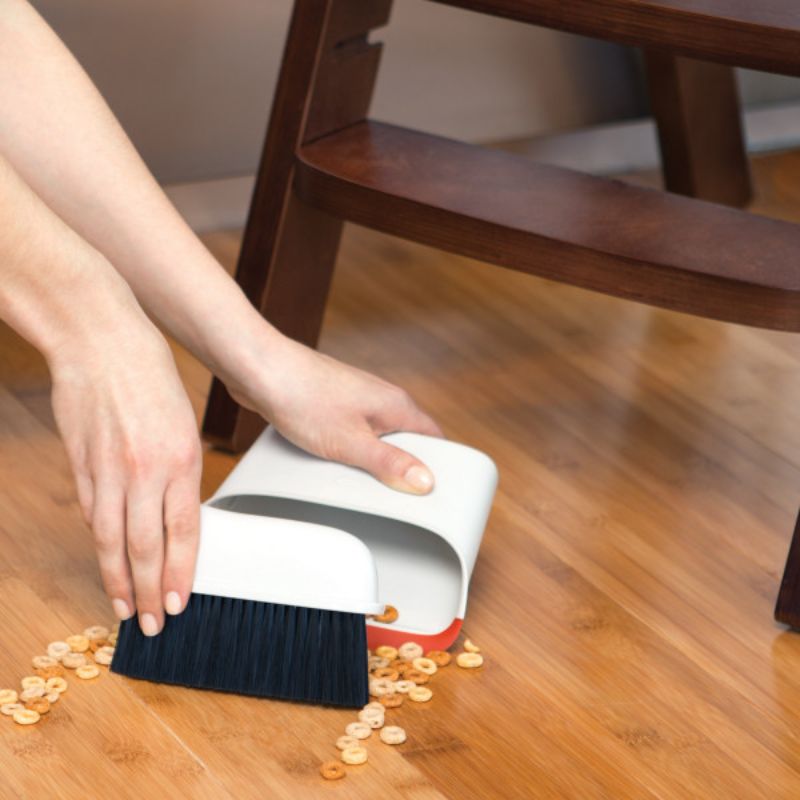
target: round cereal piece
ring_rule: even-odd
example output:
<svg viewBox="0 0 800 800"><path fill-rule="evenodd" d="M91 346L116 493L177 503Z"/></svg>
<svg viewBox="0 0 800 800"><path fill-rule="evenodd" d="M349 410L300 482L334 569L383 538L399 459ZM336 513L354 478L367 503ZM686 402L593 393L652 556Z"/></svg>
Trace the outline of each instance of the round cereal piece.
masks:
<svg viewBox="0 0 800 800"><path fill-rule="evenodd" d="M102 646L94 654L94 659L97 664L108 666L112 662L114 654L114 648L110 646Z"/></svg>
<svg viewBox="0 0 800 800"><path fill-rule="evenodd" d="M0 714L8 716L12 716L16 710L24 708L23 704L16 702L9 703L3 703L0 707Z"/></svg>
<svg viewBox="0 0 800 800"><path fill-rule="evenodd" d="M86 655L82 653L77 653L71 652L64 655L62 659L62 665L69 669L74 669L86 665L88 662Z"/></svg>
<svg viewBox="0 0 800 800"><path fill-rule="evenodd" d="M39 686L44 687L46 683L45 679L39 676L26 676L21 679L21 685L23 689L28 689L34 686Z"/></svg>
<svg viewBox="0 0 800 800"><path fill-rule="evenodd" d="M379 711L383 711L384 707L377 699L376 701L372 701L368 703L364 706L362 710L371 709L375 709Z"/></svg>
<svg viewBox="0 0 800 800"><path fill-rule="evenodd" d="M359 765L365 763L367 760L368 756L366 748L358 745L343 750L340 755L341 760L346 764L351 765Z"/></svg>
<svg viewBox="0 0 800 800"><path fill-rule="evenodd" d="M60 694L66 691L68 687L67 681L62 677L57 676L47 680L45 687L47 692L56 692Z"/></svg>
<svg viewBox="0 0 800 800"><path fill-rule="evenodd" d="M75 671L76 676L81 679L86 680L96 678L100 673L99 667L94 664L85 664L87 665L78 666Z"/></svg>
<svg viewBox="0 0 800 800"><path fill-rule="evenodd" d="M415 687L409 691L408 696L410 700L421 703L428 702L433 696L432 690L424 686L422 687Z"/></svg>
<svg viewBox="0 0 800 800"><path fill-rule="evenodd" d="M333 761L329 761L323 763L320 767L320 775L326 780L336 780L344 778L346 773L344 767L339 762Z"/></svg>
<svg viewBox="0 0 800 800"><path fill-rule="evenodd" d="M472 653L479 653L481 648L474 644L470 639L466 639L463 644L463 648L465 652Z"/></svg>
<svg viewBox="0 0 800 800"><path fill-rule="evenodd" d="M37 675L46 681L52 677L59 677L64 675L65 673L64 667L59 663L51 667L35 669Z"/></svg>
<svg viewBox="0 0 800 800"><path fill-rule="evenodd" d="M385 709L382 707L379 712L377 709L362 709L358 715L359 721L363 722L373 729L379 729L384 725L385 719Z"/></svg>
<svg viewBox="0 0 800 800"><path fill-rule="evenodd" d="M118 636L117 632L112 631L112 632L109 636L107 641L110 646L116 646L117 640L118 640Z"/></svg>
<svg viewBox="0 0 800 800"><path fill-rule="evenodd" d="M385 668L389 666L389 659L379 656L375 655L368 658L368 668L371 672L373 670Z"/></svg>
<svg viewBox="0 0 800 800"><path fill-rule="evenodd" d="M35 669L47 669L59 665L58 659L48 655L39 655L32 658L32 667Z"/></svg>
<svg viewBox="0 0 800 800"><path fill-rule="evenodd" d="M401 694L395 693L381 696L379 702L386 708L396 708L403 704L403 698Z"/></svg>
<svg viewBox="0 0 800 800"><path fill-rule="evenodd" d="M336 741L336 747L341 751L346 749L352 746L358 746L360 740L353 736L344 735L339 737Z"/></svg>
<svg viewBox="0 0 800 800"><path fill-rule="evenodd" d="M31 700L41 697L43 697L46 691L44 686L33 686L27 689L26 689L19 693L19 701L26 704Z"/></svg>
<svg viewBox="0 0 800 800"><path fill-rule="evenodd" d="M50 709L50 703L44 696L33 699L25 703L26 709L36 712L41 715L49 713Z"/></svg>
<svg viewBox="0 0 800 800"><path fill-rule="evenodd" d="M59 692L53 691L44 696L46 700L50 703L51 706L59 700L61 696Z"/></svg>
<svg viewBox="0 0 800 800"><path fill-rule="evenodd" d="M483 663L483 657L480 653L466 652L462 652L456 658L456 662L459 667L467 669L476 668L480 667Z"/></svg>
<svg viewBox="0 0 800 800"><path fill-rule="evenodd" d="M449 665L452 658L449 652L441 650L431 650L426 655L426 657L434 662L439 668Z"/></svg>
<svg viewBox="0 0 800 800"><path fill-rule="evenodd" d="M63 641L55 641L48 644L47 650L47 654L58 661L61 661L65 655L71 652L70 645Z"/></svg>
<svg viewBox="0 0 800 800"><path fill-rule="evenodd" d="M378 679L371 679L369 683L369 692L371 696L377 697L394 692L394 682L386 678L380 678Z"/></svg>
<svg viewBox="0 0 800 800"><path fill-rule="evenodd" d="M407 737L405 730L401 727L397 726L385 726L380 732L380 739L385 743L391 745L396 745L404 743L406 741Z"/></svg>
<svg viewBox="0 0 800 800"><path fill-rule="evenodd" d="M399 673L401 677L408 668L410 668L410 663L402 659L398 658L388 663L388 667L395 670Z"/></svg>
<svg viewBox="0 0 800 800"><path fill-rule="evenodd" d="M415 669L408 669L405 674L405 679L412 682L418 686L426 684L430 679L430 675Z"/></svg>
<svg viewBox="0 0 800 800"><path fill-rule="evenodd" d="M353 722L347 725L345 729L345 734L360 740L368 738L371 734L372 730L366 723L360 721L356 722Z"/></svg>
<svg viewBox="0 0 800 800"><path fill-rule="evenodd" d="M37 711L24 708L18 708L13 711L13 719L15 723L22 725L29 725L37 723L40 720L41 716Z"/></svg>
<svg viewBox="0 0 800 800"><path fill-rule="evenodd" d="M91 641L94 640L106 640L108 637L110 632L107 627L100 625L94 625L89 627L88 627L83 631L83 635Z"/></svg>
<svg viewBox="0 0 800 800"><path fill-rule="evenodd" d="M401 694L408 694L412 688L414 688L416 685L413 681L409 680L401 680L394 683L394 692Z"/></svg>
<svg viewBox="0 0 800 800"><path fill-rule="evenodd" d="M398 656L398 650L391 646L387 645L383 645L376 648L375 653L379 657L385 658L390 661L396 659Z"/></svg>
<svg viewBox="0 0 800 800"><path fill-rule="evenodd" d="M412 661L413 669L426 674L430 676L436 673L438 669L437 664L431 659L424 657L418 657Z"/></svg>
<svg viewBox="0 0 800 800"><path fill-rule="evenodd" d="M386 604L383 614L374 616L374 621L385 624L390 624L395 622L399 616L398 610L394 606Z"/></svg>
<svg viewBox="0 0 800 800"><path fill-rule="evenodd" d="M90 642L89 637L79 634L68 636L65 640L73 652L83 653L89 649Z"/></svg>
<svg viewBox="0 0 800 800"><path fill-rule="evenodd" d="M399 673L395 670L389 667L384 667L373 671L373 678L378 679L386 678L391 681L395 681L399 679Z"/></svg>
<svg viewBox="0 0 800 800"><path fill-rule="evenodd" d="M0 692L0 705L10 704L17 703L18 699L18 691L11 689L2 689Z"/></svg>
<svg viewBox="0 0 800 800"><path fill-rule="evenodd" d="M423 656L424 652L423 648L418 643L412 642L408 642L401 645L398 649L398 656L404 660L410 662L419 657Z"/></svg>

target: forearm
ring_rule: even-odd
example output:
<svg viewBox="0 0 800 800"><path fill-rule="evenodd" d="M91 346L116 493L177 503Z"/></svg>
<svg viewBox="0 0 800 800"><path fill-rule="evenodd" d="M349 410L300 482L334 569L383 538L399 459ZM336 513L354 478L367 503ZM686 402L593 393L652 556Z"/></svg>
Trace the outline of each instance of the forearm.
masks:
<svg viewBox="0 0 800 800"><path fill-rule="evenodd" d="M278 334L260 318L241 292L180 217L145 166L102 98L77 62L31 6L21 0L7 0L0 21L0 105L3 121L0 131L0 148L32 188L78 233L100 251L123 276L144 307L197 356L214 370L252 334L262 352Z"/></svg>

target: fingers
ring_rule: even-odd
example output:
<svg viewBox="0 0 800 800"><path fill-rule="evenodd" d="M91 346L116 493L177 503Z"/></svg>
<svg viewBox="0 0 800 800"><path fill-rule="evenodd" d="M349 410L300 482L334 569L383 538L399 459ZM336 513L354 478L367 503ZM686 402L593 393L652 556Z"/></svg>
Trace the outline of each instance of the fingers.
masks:
<svg viewBox="0 0 800 800"><path fill-rule="evenodd" d="M164 607L170 615L179 614L184 608L191 592L198 547L200 515L199 490L199 469L173 481L167 488L164 500L164 516L166 531L166 548L162 586Z"/></svg>
<svg viewBox="0 0 800 800"><path fill-rule="evenodd" d="M162 629L164 617L162 599L162 574L164 559L164 487L156 483L146 483L140 480L132 483L127 496L126 518L127 532L127 552L132 576L140 627L146 636L156 635Z"/></svg>
<svg viewBox="0 0 800 800"><path fill-rule="evenodd" d="M118 484L104 481L101 475L95 485L95 495L91 518L91 522L102 580L105 590L111 601L114 612L119 619L128 619L135 611L133 587L125 544L125 499L124 492Z"/></svg>
<svg viewBox="0 0 800 800"><path fill-rule="evenodd" d="M430 470L423 463L407 452L382 441L369 431L351 436L345 449L340 452L340 460L366 470L379 480L394 489L415 494L427 494L434 488L434 477Z"/></svg>

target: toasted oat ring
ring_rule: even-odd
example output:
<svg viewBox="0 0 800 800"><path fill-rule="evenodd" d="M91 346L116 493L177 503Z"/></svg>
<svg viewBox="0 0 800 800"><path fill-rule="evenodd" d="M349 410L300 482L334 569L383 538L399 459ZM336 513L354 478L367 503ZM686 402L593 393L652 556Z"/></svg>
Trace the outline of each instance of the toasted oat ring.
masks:
<svg viewBox="0 0 800 800"><path fill-rule="evenodd" d="M426 657L434 662L439 667L447 666L451 661L451 654L446 651L440 650L432 650L428 652Z"/></svg>
<svg viewBox="0 0 800 800"><path fill-rule="evenodd" d="M346 772L344 768L340 763L333 761L324 762L320 767L320 773L323 778L327 780L337 780L345 777Z"/></svg>
<svg viewBox="0 0 800 800"><path fill-rule="evenodd" d="M385 726L380 732L380 739L385 743L391 745L396 745L401 744L406 741L407 737L405 730L401 727L397 726Z"/></svg>
<svg viewBox="0 0 800 800"><path fill-rule="evenodd" d="M32 658L32 667L35 669L46 669L59 665L58 659L48 655L39 655Z"/></svg>
<svg viewBox="0 0 800 800"><path fill-rule="evenodd" d="M401 645L398 649L398 656L406 661L412 661L416 658L423 656L424 652L423 648L418 643L412 642L408 642Z"/></svg>
<svg viewBox="0 0 800 800"><path fill-rule="evenodd" d="M32 686L19 693L19 701L26 704L30 701L39 697L43 697L46 691L44 686Z"/></svg>
<svg viewBox="0 0 800 800"><path fill-rule="evenodd" d="M75 673L78 678L85 680L96 678L100 673L99 667L94 664L88 664L77 667Z"/></svg>
<svg viewBox="0 0 800 800"><path fill-rule="evenodd" d="M413 660L412 665L415 670L422 672L430 676L436 673L438 669L437 664L431 659L424 657L419 657Z"/></svg>
<svg viewBox="0 0 800 800"><path fill-rule="evenodd" d="M381 696L379 701L385 708L395 708L403 704L403 697L397 693L390 694Z"/></svg>
<svg viewBox="0 0 800 800"><path fill-rule="evenodd" d="M21 685L23 689L28 689L32 687L37 686L45 687L46 682L45 679L39 676L26 676L21 679Z"/></svg>
<svg viewBox="0 0 800 800"><path fill-rule="evenodd" d="M29 725L37 723L40 720L41 716L37 711L25 708L18 708L13 711L13 718L15 723L22 725Z"/></svg>
<svg viewBox="0 0 800 800"><path fill-rule="evenodd" d="M411 681L417 685L425 685L430 679L430 675L424 672L414 669L408 669L405 674L405 679Z"/></svg>
<svg viewBox="0 0 800 800"><path fill-rule="evenodd" d="M94 639L90 641L89 646L89 650L93 653L103 647L108 646L108 639Z"/></svg>
<svg viewBox="0 0 800 800"><path fill-rule="evenodd" d="M69 652L63 656L62 661L63 666L69 669L74 669L86 665L88 662L86 655L82 653Z"/></svg>
<svg viewBox="0 0 800 800"><path fill-rule="evenodd" d="M389 667L385 667L378 669L374 670L373 675L374 679L380 679L384 678L393 681L399 680L399 673L395 670Z"/></svg>
<svg viewBox="0 0 800 800"><path fill-rule="evenodd" d="M41 715L50 712L50 703L44 696L33 699L25 703L26 709L36 712Z"/></svg>
<svg viewBox="0 0 800 800"><path fill-rule="evenodd" d="M336 741L336 746L340 751L352 746L358 746L360 740L352 736L345 735L339 737Z"/></svg>
<svg viewBox="0 0 800 800"><path fill-rule="evenodd" d="M19 709L23 709L25 707L23 705L17 702L13 702L9 703L3 703L0 707L0 714L8 716L13 716L14 712Z"/></svg>
<svg viewBox="0 0 800 800"><path fill-rule="evenodd" d="M385 624L390 624L396 621L399 616L398 610L393 606L387 604L383 613L374 617L374 621Z"/></svg>
<svg viewBox="0 0 800 800"><path fill-rule="evenodd" d="M110 646L103 646L94 652L94 659L97 664L108 666L112 662L114 653L114 648Z"/></svg>
<svg viewBox="0 0 800 800"><path fill-rule="evenodd" d="M49 692L53 692L62 693L66 691L68 687L67 681L62 677L57 676L47 680L45 688Z"/></svg>
<svg viewBox="0 0 800 800"><path fill-rule="evenodd" d="M352 765L357 765L365 763L368 757L367 750L363 747L357 745L346 749L341 752L340 757L345 764Z"/></svg>
<svg viewBox="0 0 800 800"><path fill-rule="evenodd" d="M382 645L376 648L375 653L377 656L388 659L390 661L396 659L398 656L398 650L394 647L387 645Z"/></svg>
<svg viewBox="0 0 800 800"><path fill-rule="evenodd" d="M47 680L53 677L59 677L64 675L64 668L60 663L56 663L54 666L45 668L39 668L35 670L37 675L45 680Z"/></svg>
<svg viewBox="0 0 800 800"><path fill-rule="evenodd" d="M51 706L60 699L60 693L56 691L52 691L43 697L49 702Z"/></svg>
<svg viewBox="0 0 800 800"><path fill-rule="evenodd" d="M375 709L379 711L384 711L384 706L377 700L368 703L364 706L362 710L371 709Z"/></svg>
<svg viewBox="0 0 800 800"><path fill-rule="evenodd" d="M474 644L470 639L466 639L463 644L463 648L465 652L472 653L479 653L481 648Z"/></svg>
<svg viewBox="0 0 800 800"><path fill-rule="evenodd" d="M47 654L51 657L59 661L61 661L65 655L71 652L70 646L65 641L55 641L48 644L47 650Z"/></svg>
<svg viewBox="0 0 800 800"><path fill-rule="evenodd" d="M110 632L107 627L100 625L95 625L86 628L83 632L83 635L91 641L94 640L106 640L108 637Z"/></svg>
<svg viewBox="0 0 800 800"><path fill-rule="evenodd" d="M17 703L18 699L18 691L11 689L2 689L0 692L0 705L11 704Z"/></svg>
<svg viewBox="0 0 800 800"><path fill-rule="evenodd" d="M379 729L384 725L385 719L385 710L382 706L379 712L377 709L363 709L359 712L358 717L360 721L368 725L372 729Z"/></svg>
<svg viewBox="0 0 800 800"><path fill-rule="evenodd" d="M366 739L372 734L372 728L364 722L358 721L360 722L353 722L347 725L345 729L345 734L358 739Z"/></svg>
<svg viewBox="0 0 800 800"><path fill-rule="evenodd" d="M368 657L368 670L373 671L373 670L385 668L389 666L389 661L387 658L375 655Z"/></svg>
<svg viewBox="0 0 800 800"><path fill-rule="evenodd" d="M392 693L394 690L394 682L386 678L370 679L369 686L369 692L371 696L379 697L386 694Z"/></svg>
<svg viewBox="0 0 800 800"><path fill-rule="evenodd" d="M403 674L410 666L409 662L399 658L389 661L388 667L395 670L402 676Z"/></svg>
<svg viewBox="0 0 800 800"><path fill-rule="evenodd" d="M422 686L420 687L415 687L409 691L408 696L410 700L421 703L428 702L433 696L432 690L427 687Z"/></svg>
<svg viewBox="0 0 800 800"><path fill-rule="evenodd" d="M414 688L416 685L413 681L409 680L401 680L394 683L394 692L401 694L408 694L412 688Z"/></svg>
<svg viewBox="0 0 800 800"><path fill-rule="evenodd" d="M456 658L456 662L459 667L466 668L476 668L482 665L484 660L482 654L471 652L462 652Z"/></svg>
<svg viewBox="0 0 800 800"><path fill-rule="evenodd" d="M109 635L107 640L109 644L110 645L115 647L118 639L118 633L114 631L112 631Z"/></svg>
<svg viewBox="0 0 800 800"><path fill-rule="evenodd" d="M80 634L75 634L67 637L65 641L68 643L72 651L82 653L89 649L90 641L87 636Z"/></svg>

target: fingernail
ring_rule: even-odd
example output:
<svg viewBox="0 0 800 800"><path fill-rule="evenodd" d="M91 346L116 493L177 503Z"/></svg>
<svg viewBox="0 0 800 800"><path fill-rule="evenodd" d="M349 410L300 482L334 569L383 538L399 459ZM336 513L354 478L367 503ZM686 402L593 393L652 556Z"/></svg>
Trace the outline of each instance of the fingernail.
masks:
<svg viewBox="0 0 800 800"><path fill-rule="evenodd" d="M166 594L164 603L166 612L171 615L176 615L182 612L182 603L180 595L176 591L171 591Z"/></svg>
<svg viewBox="0 0 800 800"><path fill-rule="evenodd" d="M119 620L123 620L127 619L132 615L129 606L124 600L118 598L112 599L112 607L115 614Z"/></svg>
<svg viewBox="0 0 800 800"><path fill-rule="evenodd" d="M407 484L417 491L424 493L428 492L432 489L434 481L433 476L429 470L418 465L414 465L407 470L404 477Z"/></svg>
<svg viewBox="0 0 800 800"><path fill-rule="evenodd" d="M140 616L140 627L145 636L155 636L158 632L158 624L155 616L149 613L145 613Z"/></svg>

